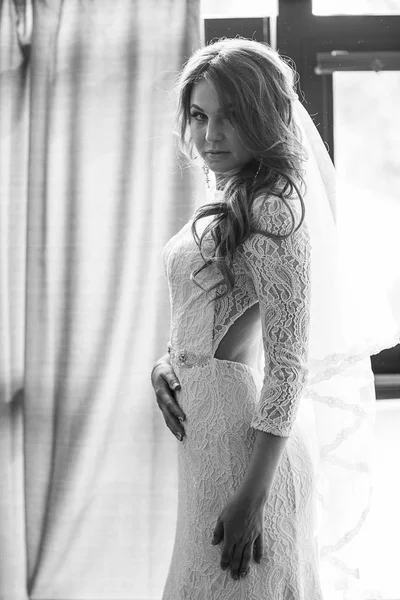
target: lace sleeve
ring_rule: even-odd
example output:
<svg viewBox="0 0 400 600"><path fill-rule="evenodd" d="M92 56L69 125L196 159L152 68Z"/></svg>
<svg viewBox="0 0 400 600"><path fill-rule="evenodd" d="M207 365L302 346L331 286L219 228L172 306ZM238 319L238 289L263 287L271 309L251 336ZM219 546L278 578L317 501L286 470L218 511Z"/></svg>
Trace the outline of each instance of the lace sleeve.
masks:
<svg viewBox="0 0 400 600"><path fill-rule="evenodd" d="M275 239L259 233L253 233L238 247L244 267L252 279L259 302L265 362L264 379L258 406L251 424L254 428L280 436L289 436L293 425L307 374L306 368L309 327L309 283L310 249L307 229L304 221L299 230L284 239ZM291 230L291 221L281 199L268 199L257 218L256 227L277 234L281 234Z"/></svg>

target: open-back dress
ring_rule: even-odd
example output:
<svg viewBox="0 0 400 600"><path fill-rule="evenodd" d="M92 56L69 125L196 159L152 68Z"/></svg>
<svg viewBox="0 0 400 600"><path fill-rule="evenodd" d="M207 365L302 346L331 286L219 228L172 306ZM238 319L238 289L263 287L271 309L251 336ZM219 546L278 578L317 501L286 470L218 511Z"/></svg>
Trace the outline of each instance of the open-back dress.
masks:
<svg viewBox="0 0 400 600"><path fill-rule="evenodd" d="M310 450L312 425L312 415L307 403L302 401L306 374L309 315L309 238L306 223L284 240L254 232L238 246L234 260L235 288L223 298L210 301L216 295L203 290L190 279L190 273L205 263L191 232L191 219L163 248L163 259L171 301L170 360L182 386L175 397L186 415L184 440L177 443L179 479L177 528L172 558L162 600L321 600L315 521L315 472ZM289 438L277 470L271 492L264 509L264 552L260 565L253 560L247 577L234 581L229 570L223 571L220 566L222 544L213 547L211 542L218 517L230 497L240 485L248 465L256 435L256 429ZM234 322L257 302L259 306L264 362L263 372L242 363L215 358L216 349ZM270 197L255 205L252 220L253 226L273 234L284 235L292 225L288 211L280 198ZM205 289L220 279L220 274L215 267L208 266L197 275L197 280ZM212 218L207 217L196 223L199 234ZM204 248L212 249L212 240L208 236Z"/></svg>

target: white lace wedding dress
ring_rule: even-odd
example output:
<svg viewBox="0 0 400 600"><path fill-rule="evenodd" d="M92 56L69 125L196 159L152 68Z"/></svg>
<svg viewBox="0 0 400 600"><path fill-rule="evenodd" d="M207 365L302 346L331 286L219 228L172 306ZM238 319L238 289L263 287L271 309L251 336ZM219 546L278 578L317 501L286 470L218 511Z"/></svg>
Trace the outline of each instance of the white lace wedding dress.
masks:
<svg viewBox="0 0 400 600"><path fill-rule="evenodd" d="M313 442L311 431L312 416L309 403L302 401L306 370L309 311L309 240L305 224L288 239L277 240L255 232L238 247L234 264L236 282L233 291L220 301L209 302L210 296L190 279L190 273L204 263L191 232L191 220L164 247L163 260L170 291L171 313L170 351L171 363L181 383L177 399L187 417L183 442L177 442L179 471L178 521L172 560L162 600L322 600L319 574L315 519L316 504L315 473L310 446ZM273 488L264 510L264 553L260 565L252 560L249 575L236 581L220 567L221 545L213 546L211 542L217 518L231 495L240 485L250 458L257 429L289 438L275 477ZM217 347L236 319L255 303L259 303L265 364L264 375L244 364L214 357ZM283 234L290 223L279 199L269 198L260 215L252 215L258 228ZM221 277L215 269L208 266L196 278L206 288ZM212 218L208 217L197 222L199 233Z"/></svg>

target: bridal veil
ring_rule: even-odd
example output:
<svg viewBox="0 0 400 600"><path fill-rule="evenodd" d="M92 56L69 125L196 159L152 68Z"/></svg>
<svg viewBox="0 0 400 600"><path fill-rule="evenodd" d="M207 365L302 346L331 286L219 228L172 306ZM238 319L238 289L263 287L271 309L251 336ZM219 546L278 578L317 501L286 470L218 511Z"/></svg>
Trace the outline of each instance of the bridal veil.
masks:
<svg viewBox="0 0 400 600"><path fill-rule="evenodd" d="M304 165L304 177L306 188L304 195L305 219L310 233L311 247L311 293L308 378L303 400L309 447L315 465L317 494L316 511L316 536L320 554L321 579L326 600L351 600L379 598L379 593L365 588L361 566L363 553L374 550L373 540L367 541L365 524L371 503L375 400L374 380L369 357L383 349L393 346L400 341L399 326L392 314L384 292L374 286L373 277L365 278L366 268L354 269L354 263L346 253L351 246L343 237L337 225L337 201L335 193L335 170L324 144L312 120L300 102L295 100L294 117L301 132L305 149L308 157ZM362 227L363 216L359 214L359 219L354 224L354 237L357 238L357 228Z"/></svg>

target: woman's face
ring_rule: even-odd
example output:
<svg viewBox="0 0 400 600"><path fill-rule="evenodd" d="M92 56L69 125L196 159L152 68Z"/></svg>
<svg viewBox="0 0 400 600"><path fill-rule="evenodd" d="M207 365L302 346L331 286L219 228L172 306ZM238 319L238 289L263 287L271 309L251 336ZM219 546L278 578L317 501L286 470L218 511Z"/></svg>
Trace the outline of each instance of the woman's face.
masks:
<svg viewBox="0 0 400 600"><path fill-rule="evenodd" d="M230 121L222 115L220 108L218 97L207 81L201 80L193 85L190 102L190 128L191 138L199 155L213 172L219 174L239 171L243 166L252 160L253 156L251 152L245 148L237 132Z"/></svg>

